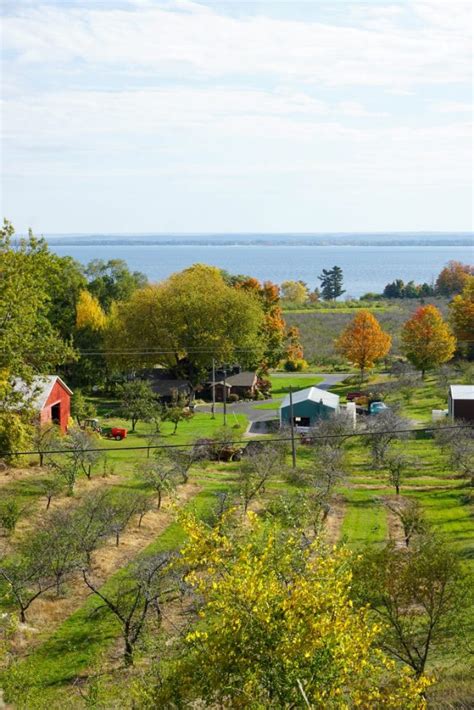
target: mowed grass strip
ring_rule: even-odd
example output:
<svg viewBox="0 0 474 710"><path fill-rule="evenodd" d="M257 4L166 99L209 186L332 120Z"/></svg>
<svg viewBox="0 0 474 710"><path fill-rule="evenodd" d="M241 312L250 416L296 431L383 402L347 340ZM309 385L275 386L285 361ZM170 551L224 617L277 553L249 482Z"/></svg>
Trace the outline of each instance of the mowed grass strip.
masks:
<svg viewBox="0 0 474 710"><path fill-rule="evenodd" d="M387 511L383 506L376 503L374 498L384 492L379 489L364 489L346 488L342 490L346 501L346 508L341 530L341 539L351 546L358 547L366 544L383 543L388 537Z"/></svg>

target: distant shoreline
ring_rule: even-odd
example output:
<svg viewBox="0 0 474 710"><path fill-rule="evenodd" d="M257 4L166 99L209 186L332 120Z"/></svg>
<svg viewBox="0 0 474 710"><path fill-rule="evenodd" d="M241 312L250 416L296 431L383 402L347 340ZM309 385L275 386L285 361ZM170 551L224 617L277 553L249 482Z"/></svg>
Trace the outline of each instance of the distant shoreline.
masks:
<svg viewBox="0 0 474 710"><path fill-rule="evenodd" d="M465 247L474 246L474 234L467 232L435 232L424 232L404 233L400 232L384 233L371 233L277 234L168 234L82 234L45 234L46 241L55 246L76 246L80 247L107 246L144 246L177 247L181 246L222 247L280 247L329 247L333 246L376 247L448 247L452 246Z"/></svg>

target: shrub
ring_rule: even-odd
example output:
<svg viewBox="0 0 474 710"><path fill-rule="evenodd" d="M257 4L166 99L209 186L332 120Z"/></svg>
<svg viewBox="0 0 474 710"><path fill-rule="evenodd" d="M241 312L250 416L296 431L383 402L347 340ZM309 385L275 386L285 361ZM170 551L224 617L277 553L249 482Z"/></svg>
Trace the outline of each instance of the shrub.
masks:
<svg viewBox="0 0 474 710"><path fill-rule="evenodd" d="M284 362L284 367L285 371L290 372L299 372L303 371L308 368L308 363L302 358L300 358L295 360L289 359Z"/></svg>
<svg viewBox="0 0 474 710"><path fill-rule="evenodd" d="M228 398L228 402L230 403L234 403L239 401L239 395L235 393L231 393Z"/></svg>

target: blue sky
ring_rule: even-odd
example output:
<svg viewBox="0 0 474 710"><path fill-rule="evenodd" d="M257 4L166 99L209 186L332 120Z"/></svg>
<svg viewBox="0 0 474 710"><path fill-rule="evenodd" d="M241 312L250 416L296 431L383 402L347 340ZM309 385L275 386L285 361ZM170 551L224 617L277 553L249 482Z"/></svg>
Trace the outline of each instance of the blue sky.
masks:
<svg viewBox="0 0 474 710"><path fill-rule="evenodd" d="M185 0L3 0L2 156L2 211L21 232L30 226L37 232L165 232L467 230L472 228L472 162L471 5L469 0L420 0L356 2L307 0L210 0L198 2Z"/></svg>

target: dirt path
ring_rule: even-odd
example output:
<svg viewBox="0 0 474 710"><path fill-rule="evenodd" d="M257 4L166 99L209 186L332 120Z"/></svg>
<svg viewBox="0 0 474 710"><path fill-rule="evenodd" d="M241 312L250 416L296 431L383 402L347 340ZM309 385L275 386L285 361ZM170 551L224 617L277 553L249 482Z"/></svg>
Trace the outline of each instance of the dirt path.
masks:
<svg viewBox="0 0 474 710"><path fill-rule="evenodd" d="M339 539L342 525L346 513L347 503L343 495L337 494L331 502L331 508L325 522L325 532L326 538L329 544L333 545L337 543Z"/></svg>
<svg viewBox="0 0 474 710"><path fill-rule="evenodd" d="M390 508L386 507L388 531L389 539L393 541L397 547L405 547L405 543L403 527L401 524L400 520ZM383 497L383 499L391 503L402 503L396 495L388 495Z"/></svg>
<svg viewBox="0 0 474 710"><path fill-rule="evenodd" d="M165 500L160 511L150 511L144 518L140 529L135 520L122 535L118 548L112 539L92 555L93 578L102 584L113 574L132 560L159 536L173 520L172 506L174 502L185 503L196 495L201 489L197 484L190 482L179 488L177 495L172 499ZM13 644L16 652L22 654L44 640L42 632L46 632L49 637L60 624L83 604L90 592L83 582L81 577L78 573L67 581L67 592L65 596L57 598L54 591L44 595L33 602L27 613L28 623L20 625Z"/></svg>

